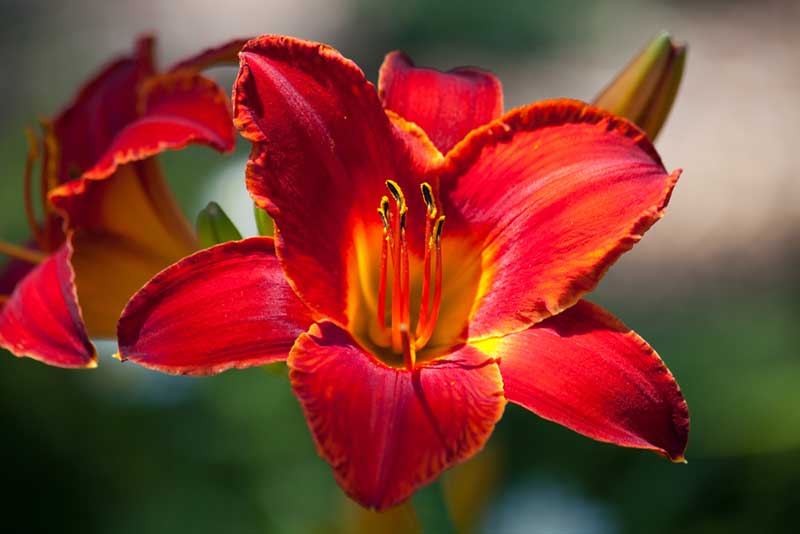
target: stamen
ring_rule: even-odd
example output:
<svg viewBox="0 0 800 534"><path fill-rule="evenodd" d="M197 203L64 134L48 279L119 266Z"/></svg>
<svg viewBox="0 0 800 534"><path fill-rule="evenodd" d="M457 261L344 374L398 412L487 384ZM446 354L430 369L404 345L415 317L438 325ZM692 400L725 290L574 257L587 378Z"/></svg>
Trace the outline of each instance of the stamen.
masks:
<svg viewBox="0 0 800 534"><path fill-rule="evenodd" d="M0 240L0 253L10 257L31 263L36 264L40 263L46 259L47 255L40 252Z"/></svg>
<svg viewBox="0 0 800 534"><path fill-rule="evenodd" d="M41 126L44 133L44 157L41 171L40 196L44 217L44 245L43 250L49 250L54 247L57 233L59 229L59 217L54 215L48 199L48 192L59 185L59 172L60 148L58 140L53 130L53 124L49 121L41 121Z"/></svg>
<svg viewBox="0 0 800 534"><path fill-rule="evenodd" d="M441 305L442 281L442 257L441 238L443 225L445 218L444 214L437 219L433 237L436 250L436 263L434 289L433 306L429 316L423 326L421 333L417 336L416 343L416 348L420 349L425 346L430 339L437 321Z"/></svg>
<svg viewBox="0 0 800 534"><path fill-rule="evenodd" d="M420 310L416 331L416 336L418 338L428 319L430 303L430 274L431 252L433 245L431 233L437 210L433 196L433 192L431 186L427 182L423 182L420 187L423 199L427 207L427 212L425 228L424 244L425 248L424 255L423 277Z"/></svg>
<svg viewBox="0 0 800 534"><path fill-rule="evenodd" d="M424 248L424 266L422 294L419 317L415 332L411 332L410 303L411 276L407 228L408 206L402 189L394 180L386 180L386 185L396 205L390 209L389 197L384 196L378 209L383 225L384 240L382 244L377 313L378 324L382 330L386 328L385 313L389 258L392 265L393 281L391 297L391 347L396 354L402 352L406 368L413 369L416 363L416 354L431 338L441 308L442 284L442 260L441 237L445 217L441 215L431 185L425 181L419 186L426 206ZM434 287L431 296L431 273L433 269ZM431 264L436 261L435 270Z"/></svg>
<svg viewBox="0 0 800 534"><path fill-rule="evenodd" d="M24 173L24 205L27 222L32 233L40 248L45 249L44 237L35 216L35 212L33 204L32 191L32 176L34 164L39 157L37 145L38 141L31 129L26 128L25 131L28 143L28 152L26 158Z"/></svg>
<svg viewBox="0 0 800 534"><path fill-rule="evenodd" d="M402 341L400 331L400 326L402 321L403 307L401 296L403 289L402 283L401 248L402 234L404 233L406 208L404 195L398 184L392 180L387 180L385 183L396 203L394 211L390 213L391 240L389 244L392 254L393 277L391 319L391 331L392 347L395 352L402 350Z"/></svg>
<svg viewBox="0 0 800 534"><path fill-rule="evenodd" d="M384 196L378 209L383 225L383 234L379 280L379 285L377 309L377 321L381 331L385 331L385 314L388 250L390 239L389 202L388 198Z"/></svg>

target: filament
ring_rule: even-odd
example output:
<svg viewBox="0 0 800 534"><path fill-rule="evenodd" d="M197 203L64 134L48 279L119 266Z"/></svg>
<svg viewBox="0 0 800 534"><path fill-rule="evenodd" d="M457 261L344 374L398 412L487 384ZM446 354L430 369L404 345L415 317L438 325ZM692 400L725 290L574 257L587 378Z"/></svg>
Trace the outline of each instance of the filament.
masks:
<svg viewBox="0 0 800 534"><path fill-rule="evenodd" d="M38 251L23 247L0 240L0 253L10 257L34 264L40 263L46 259L47 255Z"/></svg>
<svg viewBox="0 0 800 534"><path fill-rule="evenodd" d="M37 145L38 141L35 136L32 130L26 128L25 132L28 142L28 152L26 158L24 173L24 205L27 222L34 238L41 249L46 249L46 245L42 231L36 219L33 203L32 182L33 165L39 157Z"/></svg>

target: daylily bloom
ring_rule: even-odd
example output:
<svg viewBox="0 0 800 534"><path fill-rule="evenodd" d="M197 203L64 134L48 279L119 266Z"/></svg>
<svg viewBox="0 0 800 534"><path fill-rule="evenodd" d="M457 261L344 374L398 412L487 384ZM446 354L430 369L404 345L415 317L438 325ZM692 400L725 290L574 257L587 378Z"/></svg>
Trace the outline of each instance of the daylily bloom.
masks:
<svg viewBox="0 0 800 534"><path fill-rule="evenodd" d="M0 295L0 346L19 356L28 356L52 365L67 367L95 367L97 354L88 336L113 337L118 316L130 296L152 275L176 260L198 249L198 241L174 200L154 156L167 149L179 149L191 143L205 144L223 153L233 149L235 135L227 97L215 83L197 72L215 61L234 59L243 41L232 42L183 61L163 74L155 72L151 38L139 39L133 54L110 63L82 88L74 102L52 120L43 124L44 138L41 142L31 133L25 180L25 207L35 246L25 248L0 241L0 252L13 257L5 284L16 286L11 294ZM32 171L40 144L44 151L38 197L45 220L38 222L35 216Z"/></svg>
<svg viewBox="0 0 800 534"><path fill-rule="evenodd" d="M163 372L199 375L287 360L292 387L301 404L320 454L329 462L343 491L364 506L384 509L401 502L446 469L481 450L509 400L590 437L620 445L653 450L675 461L682 460L688 433L688 410L676 382L654 350L606 311L580 298L597 284L604 272L661 216L680 172L668 173L645 134L629 122L587 104L570 100L551 100L522 107L484 125L487 116L496 114L499 83L488 74L431 73L428 77L441 87L461 87L445 97L413 87L420 79L393 75L391 55L377 92L357 66L324 44L266 35L247 43L240 54L240 71L234 87L234 120L253 147L247 170L247 186L253 199L275 219L275 238L259 237L221 244L190 256L159 273L129 301L118 324L119 357ZM436 104L417 108L416 124L383 109L378 94L431 94Z"/></svg>

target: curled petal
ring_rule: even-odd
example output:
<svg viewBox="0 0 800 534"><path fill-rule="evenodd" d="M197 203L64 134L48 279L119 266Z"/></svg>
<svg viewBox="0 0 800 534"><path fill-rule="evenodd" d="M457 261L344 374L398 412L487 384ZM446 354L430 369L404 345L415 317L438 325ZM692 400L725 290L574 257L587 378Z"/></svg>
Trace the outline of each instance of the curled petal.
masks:
<svg viewBox="0 0 800 534"><path fill-rule="evenodd" d="M638 336L603 309L586 301L579 301L575 306L526 330L497 339L482 342L478 345L499 359L507 398L541 416L594 439L619 445L653 450L675 461L682 461L688 438L689 416L686 403L674 378L654 350Z"/></svg>
<svg viewBox="0 0 800 534"><path fill-rule="evenodd" d="M577 101L556 100L537 103L515 110L494 123L473 132L449 154L441 185L450 229L469 233L482 243L480 290L471 314L469 336L473 339L502 335L519 330L567 308L595 286L611 264L634 245L651 225L661 218L680 171L668 174L644 133L629 122Z"/></svg>
<svg viewBox="0 0 800 534"><path fill-rule="evenodd" d="M500 117L503 111L503 98L501 82L492 74L477 68L464 67L442 72L433 69L416 67L409 57L398 50L387 55L380 70L379 93L384 106L406 119L419 125L428 135L442 153L446 153L472 130Z"/></svg>
<svg viewBox="0 0 800 534"><path fill-rule="evenodd" d="M482 448L502 414L505 403L500 375L495 362L473 347L465 346L442 359L436 360L412 372L386 366L359 347L347 332L329 322L315 324L297 340L288 361L292 386L300 401L320 453L332 466L337 480L346 493L365 507L385 509L405 500L418 488L434 479L445 469L470 457Z"/></svg>
<svg viewBox="0 0 800 534"><path fill-rule="evenodd" d="M274 253L272 238L257 237L240 241L224 243L201 251L172 265L150 280L130 301L124 310L118 324L119 357L122 361L131 360L145 367L173 374L203 375L216 374L231 368L244 368L285 360L295 340L311 323L309 311L296 297L284 278Z"/></svg>
<svg viewBox="0 0 800 534"><path fill-rule="evenodd" d="M148 36L138 40L133 55L116 60L105 67L80 90L74 102L52 121L52 130L59 144L59 162L57 166L58 183L62 183L78 177L97 162L120 131L137 118L137 91L143 81L154 74L153 47L153 38Z"/></svg>
<svg viewBox="0 0 800 534"><path fill-rule="evenodd" d="M410 165L397 163L408 154L406 150L398 150L393 130L374 89L355 64L325 45L283 37L265 36L249 42L240 54L241 66L234 88L234 118L242 134L255 144L247 169L247 187L256 204L268 211L275 221L277 252L287 275L301 298L318 311L342 324L347 322L347 284L348 256L353 250L353 229L357 224L380 226L376 210L382 195L387 193L384 181L390 178L411 189Z"/></svg>
<svg viewBox="0 0 800 534"><path fill-rule="evenodd" d="M72 247L69 239L43 262L35 267L18 285L0 312L0 346L19 356L27 356L53 366L72 368L95 367L97 356L83 322L74 284L74 277L70 262Z"/></svg>
<svg viewBox="0 0 800 534"><path fill-rule="evenodd" d="M187 72L179 72L151 78L142 87L143 97L139 106L142 112L140 117L125 128L115 137L109 148L96 164L83 175L83 179L101 179L110 175L119 165L148 158L168 149L176 150L193 143L205 144L221 152L233 151L235 139L235 131L232 125L227 97L216 83L200 75Z"/></svg>
<svg viewBox="0 0 800 534"><path fill-rule="evenodd" d="M196 55L180 61L171 67L168 72L184 70L195 72L199 72L206 69L225 64L236 65L238 62L238 53L249 39L234 39L217 46L207 49Z"/></svg>

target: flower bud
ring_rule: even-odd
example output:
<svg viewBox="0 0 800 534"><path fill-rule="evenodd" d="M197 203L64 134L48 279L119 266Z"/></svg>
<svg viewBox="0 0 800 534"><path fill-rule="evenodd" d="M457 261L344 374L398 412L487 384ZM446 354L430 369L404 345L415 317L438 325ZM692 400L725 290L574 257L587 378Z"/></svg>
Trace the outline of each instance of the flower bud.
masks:
<svg viewBox="0 0 800 534"><path fill-rule="evenodd" d="M651 139L655 138L666 120L675 98L683 73L686 55L686 45L676 44L667 32L663 32L649 43L640 54L631 61L628 65L594 100L593 104L614 114L629 119L646 132Z"/></svg>
<svg viewBox="0 0 800 534"><path fill-rule="evenodd" d="M259 235L262 236L274 236L274 224L272 219L266 211L254 204L253 207L255 220Z"/></svg>

